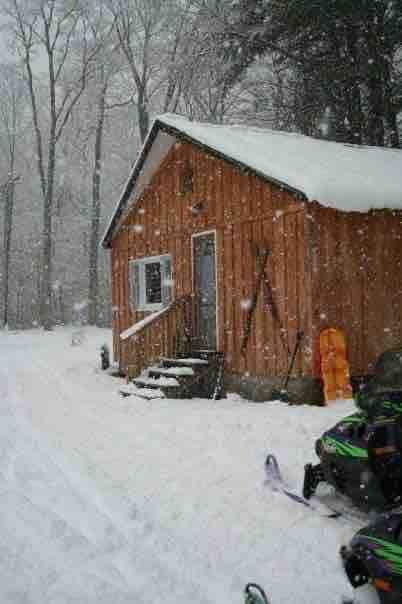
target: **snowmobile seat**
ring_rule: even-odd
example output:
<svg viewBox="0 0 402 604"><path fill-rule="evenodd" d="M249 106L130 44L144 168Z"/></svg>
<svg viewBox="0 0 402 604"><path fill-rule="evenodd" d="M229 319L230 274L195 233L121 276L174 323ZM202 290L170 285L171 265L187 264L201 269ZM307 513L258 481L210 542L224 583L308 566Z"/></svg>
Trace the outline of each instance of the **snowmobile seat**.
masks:
<svg viewBox="0 0 402 604"><path fill-rule="evenodd" d="M390 386L393 388L398 388L402 391L402 347L397 347L399 348L390 349L382 353L377 360L374 369L374 375L373 380L377 383Z"/></svg>

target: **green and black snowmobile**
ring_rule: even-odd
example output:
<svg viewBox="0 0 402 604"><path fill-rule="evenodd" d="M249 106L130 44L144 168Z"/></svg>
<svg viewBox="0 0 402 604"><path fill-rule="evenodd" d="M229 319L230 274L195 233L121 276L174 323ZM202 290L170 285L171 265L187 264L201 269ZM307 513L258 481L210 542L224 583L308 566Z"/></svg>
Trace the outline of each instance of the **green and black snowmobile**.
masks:
<svg viewBox="0 0 402 604"><path fill-rule="evenodd" d="M307 500L313 495L319 482L324 481L334 486L336 490L350 497L356 505L366 510L382 510L393 507L402 503L402 347L384 352L376 363L374 375L363 390L355 397L359 411L345 418L323 434L316 442L315 449L320 461L317 465L307 464L305 470L303 495Z"/></svg>
<svg viewBox="0 0 402 604"><path fill-rule="evenodd" d="M340 553L346 574L352 586L357 588L369 582L373 584L377 591L381 604L400 604L402 600L402 514L383 514L374 522L357 532L348 546L342 546Z"/></svg>

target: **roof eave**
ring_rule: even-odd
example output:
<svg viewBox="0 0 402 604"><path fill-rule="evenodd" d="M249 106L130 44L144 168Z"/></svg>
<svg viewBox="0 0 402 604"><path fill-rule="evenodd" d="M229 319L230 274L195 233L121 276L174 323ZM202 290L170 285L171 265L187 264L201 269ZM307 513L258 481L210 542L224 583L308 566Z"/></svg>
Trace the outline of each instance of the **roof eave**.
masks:
<svg viewBox="0 0 402 604"><path fill-rule="evenodd" d="M111 248L111 243L116 226L122 215L125 209L126 204L133 190L136 179L141 171L149 151L160 128L160 121L156 119L144 143L140 154L133 167L117 206L103 237L101 243L102 247L106 249Z"/></svg>

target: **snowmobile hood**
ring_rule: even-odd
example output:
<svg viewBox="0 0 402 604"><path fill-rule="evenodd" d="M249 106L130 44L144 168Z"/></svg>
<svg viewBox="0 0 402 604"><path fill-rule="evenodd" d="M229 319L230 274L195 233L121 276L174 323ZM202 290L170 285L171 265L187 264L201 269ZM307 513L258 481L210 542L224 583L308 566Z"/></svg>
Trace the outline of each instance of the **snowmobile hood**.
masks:
<svg viewBox="0 0 402 604"><path fill-rule="evenodd" d="M364 459L368 459L367 446L367 442L364 436L364 430L360 433L358 429L359 425L365 426L367 419L365 413L358 412L344 418L332 428L324 433L319 442L318 449L325 453L335 454L340 456Z"/></svg>
<svg viewBox="0 0 402 604"><path fill-rule="evenodd" d="M358 446L347 441L334 435L334 436L328 434L323 436L321 443L324 451L342 456L349 457L364 459L368 459L368 454L367 449L361 446Z"/></svg>

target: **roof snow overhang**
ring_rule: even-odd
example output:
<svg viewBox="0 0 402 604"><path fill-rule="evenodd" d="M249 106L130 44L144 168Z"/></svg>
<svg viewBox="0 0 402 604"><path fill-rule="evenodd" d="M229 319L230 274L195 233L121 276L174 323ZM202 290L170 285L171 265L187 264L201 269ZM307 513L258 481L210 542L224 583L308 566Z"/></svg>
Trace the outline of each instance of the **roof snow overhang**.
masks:
<svg viewBox="0 0 402 604"><path fill-rule="evenodd" d="M377 209L402 210L402 151L398 149L362 146L319 139L299 134L246 126L224 125L194 122L175 114L164 114L155 119L136 162L133 167L102 240L103 247L110 248L113 237L130 211L151 181L152 177L171 148L177 141L187 141L206 152L283 189L303 200L316 201L321 204L345 212L366 212Z"/></svg>
<svg viewBox="0 0 402 604"><path fill-rule="evenodd" d="M235 158L201 141L178 127L168 123L161 117L157 117L154 121L128 179L124 186L123 191L101 241L101 245L105 248L110 248L113 237L124 220L127 214L127 210L131 210L134 205L151 179L154 173L174 143L181 141L186 141L192 144L218 159L222 159L244 171L252 172L264 180L292 193L302 199L307 199L304 192L278 179L268 176L251 165ZM154 143L158 139L158 150L153 155Z"/></svg>

